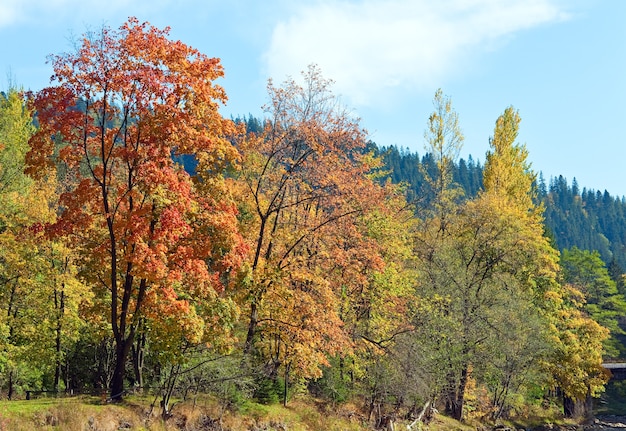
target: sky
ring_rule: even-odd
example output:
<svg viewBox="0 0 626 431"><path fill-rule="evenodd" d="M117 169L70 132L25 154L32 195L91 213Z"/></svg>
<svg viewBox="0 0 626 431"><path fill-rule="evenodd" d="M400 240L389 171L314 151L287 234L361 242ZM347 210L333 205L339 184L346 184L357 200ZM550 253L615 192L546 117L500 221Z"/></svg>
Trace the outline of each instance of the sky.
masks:
<svg viewBox="0 0 626 431"><path fill-rule="evenodd" d="M48 55L72 51L74 44L85 32L107 26L118 29L131 15L160 28L171 27L170 38L184 42L211 57L220 57L226 76L219 81L230 99L222 111L224 116L262 116L268 77L278 84L290 76L297 80L309 64L317 64L325 77L334 80L333 90L343 104L359 117L371 140L382 146L394 145L424 155L424 135L435 92L439 88L451 99L466 139L460 156L484 162L496 119L511 105L518 110L522 119L518 142L527 146L533 170L541 172L546 181L563 174L570 184L575 177L580 187L605 192L619 197L626 196L626 1L618 0L265 0L234 1L220 0L0 0L0 91L14 85L36 91L50 85L51 67L47 62Z"/></svg>

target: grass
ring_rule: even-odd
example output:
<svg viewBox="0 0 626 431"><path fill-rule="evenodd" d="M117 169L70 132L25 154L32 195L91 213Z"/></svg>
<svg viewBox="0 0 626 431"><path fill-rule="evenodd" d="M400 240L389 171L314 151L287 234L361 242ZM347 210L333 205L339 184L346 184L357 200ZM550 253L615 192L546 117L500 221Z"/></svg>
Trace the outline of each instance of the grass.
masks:
<svg viewBox="0 0 626 431"><path fill-rule="evenodd" d="M222 416L222 424L226 430L240 431L253 429L303 431L321 430L330 431L362 431L370 428L363 427L363 418L355 413L356 409L354 406L347 404L336 410L329 411L322 406L318 406L310 399L297 399L289 402L287 407L280 405L263 405L248 401L241 405L237 412L229 412Z"/></svg>
<svg viewBox="0 0 626 431"><path fill-rule="evenodd" d="M473 424L469 424L461 423L455 420L445 416L437 415L433 419L428 425L425 429L429 431L474 431L478 428Z"/></svg>
<svg viewBox="0 0 626 431"><path fill-rule="evenodd" d="M372 429L356 404L345 403L338 406L322 404L311 398L298 398L291 401L286 408L281 405L264 405L246 401L238 405L235 411L225 410L215 399L208 396L202 396L194 401L182 402L175 405L172 417L165 421L161 419L158 407L151 411L152 397L128 397L122 404L105 404L99 397L44 398L25 401L0 401L0 431L62 430L67 431L114 431L126 429L140 431L175 431L216 430L220 429L232 431L262 430L269 431L363 431ZM422 431L474 431L480 424L476 422L460 423L442 415L436 415L432 422L422 427ZM560 421L552 420L548 411L532 412L524 419L504 424L516 427L549 423L564 424ZM406 429L407 421L398 421L395 429Z"/></svg>
<svg viewBox="0 0 626 431"><path fill-rule="evenodd" d="M148 429L143 426L144 420L131 404L113 405L102 405L99 398L89 397L74 397L72 398L45 398L32 400L6 401L0 402L0 431L5 431L60 430L74 431L97 430L101 431L110 430L116 430L129 424L133 430Z"/></svg>
<svg viewBox="0 0 626 431"><path fill-rule="evenodd" d="M241 431L253 429L303 431L317 430L340 431L362 431L366 429L361 424L360 417L351 413L351 406L343 407L339 413L334 414L321 410L309 401L295 400L286 407L279 405L264 405L248 402L241 405L237 412L224 411L215 400L206 397L196 401L177 404L173 411L173 416L166 421L162 420L158 408L151 412L150 405L153 398L130 397L120 404L103 404L99 397L75 397L73 398L47 398L13 401L0 401L0 431L62 430L67 431L115 431L119 429L128 429L142 431L163 431L209 429L210 424L220 423L224 430Z"/></svg>

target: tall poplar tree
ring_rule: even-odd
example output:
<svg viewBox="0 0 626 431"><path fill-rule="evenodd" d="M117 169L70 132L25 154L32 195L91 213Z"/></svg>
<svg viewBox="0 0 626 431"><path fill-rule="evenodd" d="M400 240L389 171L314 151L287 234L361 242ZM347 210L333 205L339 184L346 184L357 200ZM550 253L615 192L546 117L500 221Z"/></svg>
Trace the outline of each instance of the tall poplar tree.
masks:
<svg viewBox="0 0 626 431"><path fill-rule="evenodd" d="M431 370L431 375L427 377L433 387L433 392L445 393L447 411L457 418L461 418L462 404L456 409L457 396L459 385L465 388L467 372L463 378L461 369L467 370L469 363L467 359L470 352L464 351L457 342L462 339L459 329L458 318L461 312L453 298L459 298L458 288L466 283L460 279L466 277L461 270L463 262L459 261L458 246L464 234L461 221L460 188L454 184L452 167L463 143L463 136L459 125L457 113L453 110L451 101L439 88L433 100L434 109L430 116L424 136L426 141L425 147L433 162L433 169L427 169L429 164L423 162L420 166L432 198L429 205L418 210L422 219L415 237L415 254L419 260L418 275L418 291L416 295L422 297L424 303L431 303L426 309L426 317L417 317L418 325L425 325L429 328L416 333L434 334L424 339L418 336L414 341L422 344L433 352L424 356L432 359L421 365L424 369Z"/></svg>
<svg viewBox="0 0 626 431"><path fill-rule="evenodd" d="M521 211L532 212L536 210L533 200L534 195L533 184L537 175L532 171L528 160L528 152L525 146L515 142L517 138L521 119L518 112L512 107L508 107L501 116L497 119L493 137L490 138L490 150L487 154L483 174L483 184L486 193L499 197L508 204L513 204Z"/></svg>
<svg viewBox="0 0 626 431"><path fill-rule="evenodd" d="M516 374L528 369L535 358L518 358L524 350L544 354L546 349L527 337L521 337L529 330L541 336L543 321L533 304L534 290L552 285L556 276L556 254L544 237L540 210L533 205L533 175L526 161L527 152L515 143L519 121L517 113L510 108L497 120L485 168L484 189L474 200L454 205L452 200L447 199L449 211L424 223L425 227L416 237L416 251L422 260L420 286L423 295L432 302L428 323L433 335L428 345L439 367L427 366L432 370L441 370L439 376L433 376L431 380L437 382L446 404L446 411L457 419L462 419L467 386L471 376L488 383L499 394L494 402L500 411ZM510 368L514 358L518 359L515 368Z"/></svg>
<svg viewBox="0 0 626 431"><path fill-rule="evenodd" d="M462 189L454 183L453 174L454 165L462 148L464 137L459 124L458 114L453 110L451 98L443 95L442 89L437 89L433 101L434 110L429 117L427 128L424 134L426 151L433 157L436 168L434 173L423 168L423 175L433 194L432 210L437 216L441 224L441 228L445 230L446 217L447 213L452 211L457 199L462 193Z"/></svg>
<svg viewBox="0 0 626 431"><path fill-rule="evenodd" d="M528 161L528 152L525 146L516 142L521 118L513 107L507 107L501 116L497 119L483 173L484 192L477 199L493 210L496 224L508 219L514 228L505 238L504 246L510 250L510 266L505 269L508 282L499 274L499 288L506 292L507 298L510 302L509 317L496 331L497 337L491 340L493 357L489 369L484 370L489 376L496 412L501 412L509 394L531 372L530 368L545 359L551 350L548 338L548 323L541 308L544 295L556 289L557 266L558 253L544 234L543 206L535 204L536 191L535 186L536 175ZM527 333L534 333L533 337L528 338Z"/></svg>

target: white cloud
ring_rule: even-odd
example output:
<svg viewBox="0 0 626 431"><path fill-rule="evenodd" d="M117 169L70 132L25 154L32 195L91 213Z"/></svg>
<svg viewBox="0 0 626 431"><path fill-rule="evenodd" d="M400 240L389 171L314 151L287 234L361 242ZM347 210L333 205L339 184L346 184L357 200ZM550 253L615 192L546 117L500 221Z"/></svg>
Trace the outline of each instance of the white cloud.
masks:
<svg viewBox="0 0 626 431"><path fill-rule="evenodd" d="M432 88L464 66L473 53L499 45L508 37L521 30L568 18L552 0L450 0L444 1L416 0L360 0L351 2L322 1L300 7L286 20L279 22L274 29L270 46L264 55L267 73L278 81L287 76L297 77L311 63L319 64L325 76L336 80L336 90L356 105L366 106L381 100L391 91L410 91Z"/></svg>

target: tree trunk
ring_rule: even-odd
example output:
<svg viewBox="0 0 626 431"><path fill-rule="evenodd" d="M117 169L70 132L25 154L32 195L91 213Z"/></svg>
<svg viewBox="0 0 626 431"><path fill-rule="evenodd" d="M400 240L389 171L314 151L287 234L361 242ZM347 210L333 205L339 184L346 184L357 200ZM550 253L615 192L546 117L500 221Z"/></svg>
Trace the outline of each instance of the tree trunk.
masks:
<svg viewBox="0 0 626 431"><path fill-rule="evenodd" d="M247 354L251 352L254 343L254 339L256 334L256 329L258 321L258 308L256 302L252 302L250 308L250 315L246 340L244 349L244 353Z"/></svg>
<svg viewBox="0 0 626 431"><path fill-rule="evenodd" d="M60 337L57 333L56 340L56 358L55 371L53 383L53 388L52 388L55 392L59 392L59 386L61 375L62 367L63 365L60 353Z"/></svg>
<svg viewBox="0 0 626 431"><path fill-rule="evenodd" d="M563 398L563 412L565 417L569 418L573 418L577 416L576 400L570 397L564 395Z"/></svg>
<svg viewBox="0 0 626 431"><path fill-rule="evenodd" d="M115 364L111 381L110 394L110 398L112 402L121 402L123 398L124 387L125 369L129 351L129 347L132 342L131 340L123 339L116 341L115 352Z"/></svg>
<svg viewBox="0 0 626 431"><path fill-rule="evenodd" d="M74 389L71 378L70 374L69 361L66 359L64 362L64 372L62 373L63 383L64 381L65 390L71 395L75 394L74 393Z"/></svg>
<svg viewBox="0 0 626 431"><path fill-rule="evenodd" d="M584 418L589 417L592 413L592 408L593 406L591 394L589 392L584 400L579 400L563 395L563 412L565 417L570 418Z"/></svg>
<svg viewBox="0 0 626 431"><path fill-rule="evenodd" d="M147 281L144 277L139 283L139 287L136 298L136 302L132 311L133 316L128 323L128 316L130 312L130 299L133 289L132 265L128 264L126 272L126 279L124 283L123 297L119 314L117 310L117 301L112 301L111 314L113 325L113 331L115 338L115 362L113 374L111 380L110 397L112 402L119 402L123 400L125 369L127 360L136 335L137 327L141 318L139 314L147 288ZM151 222L151 231L153 230L155 222Z"/></svg>
<svg viewBox="0 0 626 431"><path fill-rule="evenodd" d="M8 392L7 396L8 400L12 400L14 389L14 381L13 376L14 374L12 369L9 373L8 390Z"/></svg>
<svg viewBox="0 0 626 431"><path fill-rule="evenodd" d="M174 392L175 386L177 380L180 375L181 365L179 364L175 366L173 364L170 369L170 373L163 386L162 393L162 398L160 402L161 408L161 416L163 420L167 420L171 415L171 411L174 405L170 405L171 398Z"/></svg>
<svg viewBox="0 0 626 431"><path fill-rule="evenodd" d="M53 386L53 390L58 393L59 385L63 363L62 356L62 342L61 337L63 328L62 321L64 313L65 304L64 285L62 284L62 289L58 294L55 289L55 306L57 310L57 317L55 339L55 359L56 357L55 372Z"/></svg>
<svg viewBox="0 0 626 431"><path fill-rule="evenodd" d="M456 403L457 410L455 413L454 418L460 421L462 420L464 401L464 397L468 379L469 373L469 368L468 364L465 364L462 371L459 385L459 389L457 395L457 399Z"/></svg>
<svg viewBox="0 0 626 431"><path fill-rule="evenodd" d="M287 406L288 396L289 375L290 367L291 363L287 363L285 366L284 379L284 383L283 402L283 406L286 407Z"/></svg>
<svg viewBox="0 0 626 431"><path fill-rule="evenodd" d="M469 371L469 365L465 364L462 369L458 384L457 383L455 378L453 376L449 381L449 390L446 402L446 411L453 419L460 421L462 420L464 400L465 391L467 383Z"/></svg>
<svg viewBox="0 0 626 431"><path fill-rule="evenodd" d="M145 356L145 347L147 339L146 334L144 330L144 322L143 318L140 322L140 326L138 329L139 334L138 334L136 342L132 345L132 354L134 374L135 380L135 384L142 392L144 387L143 374L143 368Z"/></svg>

